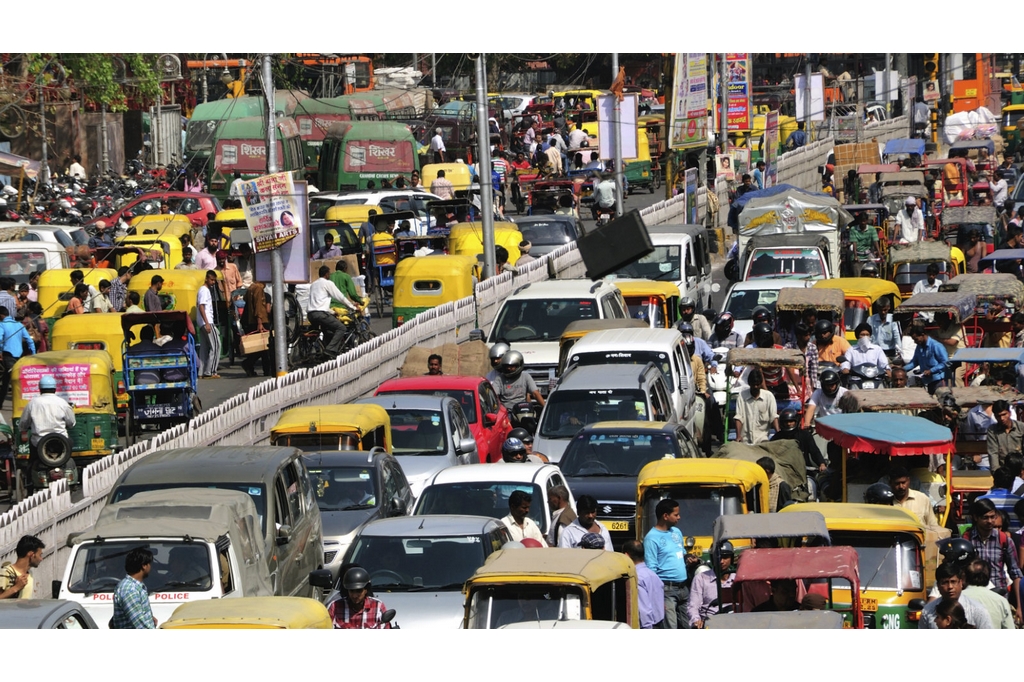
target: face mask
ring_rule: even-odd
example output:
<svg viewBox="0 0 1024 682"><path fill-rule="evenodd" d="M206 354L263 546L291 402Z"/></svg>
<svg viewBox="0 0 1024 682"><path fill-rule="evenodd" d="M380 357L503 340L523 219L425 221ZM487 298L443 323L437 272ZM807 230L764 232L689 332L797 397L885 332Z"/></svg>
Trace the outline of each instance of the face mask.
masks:
<svg viewBox="0 0 1024 682"><path fill-rule="evenodd" d="M858 345L858 350L865 351L868 349L870 342L870 337L862 336L858 338L857 346Z"/></svg>

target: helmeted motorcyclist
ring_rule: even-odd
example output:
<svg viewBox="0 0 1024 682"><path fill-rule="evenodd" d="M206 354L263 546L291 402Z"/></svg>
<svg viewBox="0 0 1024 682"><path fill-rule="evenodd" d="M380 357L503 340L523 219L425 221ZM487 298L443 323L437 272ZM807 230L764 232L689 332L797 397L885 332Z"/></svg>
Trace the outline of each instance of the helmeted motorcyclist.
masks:
<svg viewBox="0 0 1024 682"><path fill-rule="evenodd" d="M532 398L543 407L544 401L534 380L524 369L525 362L523 356L519 351L510 350L502 356L499 371L499 376L494 385L500 401L510 411L519 403L524 402Z"/></svg>
<svg viewBox="0 0 1024 682"><path fill-rule="evenodd" d="M327 608L335 629L392 629L392 623L383 621L386 609L382 601L367 595L371 584L369 573L363 567L355 566L348 569L343 576L342 582L346 595L331 603Z"/></svg>
<svg viewBox="0 0 1024 682"><path fill-rule="evenodd" d="M534 436L521 426L511 430L502 446L502 457L505 462L534 462L541 463L549 461L547 457L533 452Z"/></svg>
<svg viewBox="0 0 1024 682"><path fill-rule="evenodd" d="M510 350L509 344L502 342L498 342L491 346L488 353L491 369L485 377L488 381L495 385L500 376L500 368L502 356Z"/></svg>
<svg viewBox="0 0 1024 682"><path fill-rule="evenodd" d="M708 616L718 613L720 609L720 605L713 603L719 599L719 593L716 572L710 568L703 566L698 568L691 582L690 592L687 609L690 626L694 628L703 628L704 623ZM717 554L719 563L718 569L723 587L731 587L735 573L733 566L734 560L734 549L732 543L724 539L719 545Z"/></svg>
<svg viewBox="0 0 1024 682"><path fill-rule="evenodd" d="M755 328L761 324L767 325L771 333L772 343L781 346L781 339L778 333L774 331L774 318L771 312L764 306L756 306L752 313L752 321ZM754 338L753 330L747 334L744 340L744 346L749 347L753 344L759 347L772 347L770 346L760 346Z"/></svg>
<svg viewBox="0 0 1024 682"><path fill-rule="evenodd" d="M683 296L679 302L678 307L680 319L680 323L685 322L690 323L693 327L693 331L698 337L705 341L710 338L712 331L711 326L707 318L703 315L696 312L696 305L693 299L688 296Z"/></svg>
<svg viewBox="0 0 1024 682"><path fill-rule="evenodd" d="M825 416L843 412L838 403L847 390L840 386L840 375L835 369L827 368L820 373L820 388L814 391L806 406L803 424L805 429L812 425L816 416Z"/></svg>
<svg viewBox="0 0 1024 682"><path fill-rule="evenodd" d="M723 312L716 317L714 325L713 332L708 342L712 348L738 348L743 346L743 339L739 334L733 331L734 322L734 318L732 314L727 312Z"/></svg>
<svg viewBox="0 0 1024 682"><path fill-rule="evenodd" d="M804 429L798 428L799 416L795 409L785 409L780 412L779 418L780 430L771 437L770 441L783 440L792 440L796 441L805 459L805 466L808 472L817 471L823 471L828 467L812 434Z"/></svg>

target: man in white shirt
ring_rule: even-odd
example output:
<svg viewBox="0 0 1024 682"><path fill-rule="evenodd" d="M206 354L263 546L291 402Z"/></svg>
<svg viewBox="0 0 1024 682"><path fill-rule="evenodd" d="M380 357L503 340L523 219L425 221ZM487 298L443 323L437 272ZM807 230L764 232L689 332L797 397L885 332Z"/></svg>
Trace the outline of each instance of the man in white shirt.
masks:
<svg viewBox="0 0 1024 682"><path fill-rule="evenodd" d="M205 278L205 285L199 288L197 295L197 324L199 328L199 342L198 365L199 375L204 378L219 378L218 369L220 354L220 334L215 325L213 297L213 288L217 286L217 272L213 270L207 270Z"/></svg>
<svg viewBox="0 0 1024 682"><path fill-rule="evenodd" d="M839 373L830 367L821 372L820 383L821 388L815 390L808 401L804 415L803 428L807 429L813 424L816 417L842 413L839 402L842 397L848 390L840 386Z"/></svg>
<svg viewBox="0 0 1024 682"><path fill-rule="evenodd" d="M900 229L897 239L897 243L908 244L916 243L920 238L925 226L923 214L917 206L916 200L912 197L907 197L904 208L897 215L896 219Z"/></svg>
<svg viewBox="0 0 1024 682"><path fill-rule="evenodd" d="M764 389L764 379L760 368L753 367L747 375L748 387L740 392L737 402L734 420L737 441L753 445L769 441L768 431L770 427L779 430L776 398L772 393Z"/></svg>
<svg viewBox="0 0 1024 682"><path fill-rule="evenodd" d="M936 278L939 273L939 269L938 265L934 263L930 263L926 271L927 275L925 279L920 280L914 285L913 294L926 293L935 293L939 292L941 284Z"/></svg>
<svg viewBox="0 0 1024 682"><path fill-rule="evenodd" d="M430 141L429 148L433 156L433 163L445 163L446 161L445 155L446 149L441 133L442 132L441 128L435 128L435 134Z"/></svg>
<svg viewBox="0 0 1024 682"><path fill-rule="evenodd" d="M502 523L508 528L513 541L521 541L525 538L532 538L546 546L547 542L543 534L537 525L529 516L532 499L531 495L521 490L516 490L511 493L508 501L510 514L501 519Z"/></svg>
<svg viewBox="0 0 1024 682"><path fill-rule="evenodd" d="M569 149L576 150L582 148L584 142L589 142L589 135L580 126L576 126L569 134Z"/></svg>
<svg viewBox="0 0 1024 682"><path fill-rule="evenodd" d="M56 395L56 379L51 375L43 375L39 381L39 395L31 399L24 409L19 422L19 429L22 433L31 432L30 445L34 452L39 442L44 436L56 433L67 437L69 430L77 424L72 406L62 397Z"/></svg>
<svg viewBox="0 0 1024 682"><path fill-rule="evenodd" d="M321 266L318 271L319 279L310 286L307 314L310 323L318 325L325 333L331 333L331 338L325 350L335 356L339 355L345 338L344 332L345 326L337 318L337 313L331 309L331 300L339 302L357 313L361 308L346 297L329 278L332 270L327 266Z"/></svg>
<svg viewBox="0 0 1024 682"><path fill-rule="evenodd" d="M997 169L995 173L997 180L990 185L992 191L993 203L996 207L998 211L1002 211L1008 196L1008 184L1004 177L1004 174L1002 170Z"/></svg>
<svg viewBox="0 0 1024 682"><path fill-rule="evenodd" d="M87 175L85 170L81 163L81 155L74 155L74 162L69 166L68 173L70 176L79 178L83 181L87 181Z"/></svg>
<svg viewBox="0 0 1024 682"><path fill-rule="evenodd" d="M889 361L881 347L871 342L872 328L867 322L859 324L855 331L858 342L845 353L846 360L840 365L842 374L849 374L852 368L864 365L875 365L879 372L889 374Z"/></svg>
<svg viewBox="0 0 1024 682"><path fill-rule="evenodd" d="M604 540L606 550L613 551L612 541L609 533L605 527L596 520L597 512L597 499L585 494L579 496L576 501L577 518L571 523L565 527L557 545L563 548L577 548L585 535L592 533L600 535Z"/></svg>
<svg viewBox="0 0 1024 682"><path fill-rule="evenodd" d="M616 188L614 180L610 177L603 179L600 173L596 172L593 175L593 195L594 201L591 207L593 218L596 222L599 211L601 209L614 211L616 203Z"/></svg>
<svg viewBox="0 0 1024 682"><path fill-rule="evenodd" d="M239 171L235 171L233 175L233 179L229 189L229 198L236 198L240 199L242 196L242 189L244 181Z"/></svg>
<svg viewBox="0 0 1024 682"><path fill-rule="evenodd" d="M590 155L590 160L584 168L587 170L604 170L604 164L600 160L599 154L597 151L593 151Z"/></svg>

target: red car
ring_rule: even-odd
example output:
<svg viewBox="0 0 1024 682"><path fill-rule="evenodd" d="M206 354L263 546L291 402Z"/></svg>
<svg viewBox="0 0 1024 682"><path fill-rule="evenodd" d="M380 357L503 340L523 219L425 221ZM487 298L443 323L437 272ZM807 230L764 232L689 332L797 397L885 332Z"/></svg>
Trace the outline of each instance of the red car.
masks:
<svg viewBox="0 0 1024 682"><path fill-rule="evenodd" d="M100 216L91 221L90 224L102 219L107 225L114 225L123 217L126 223L130 223L132 218L144 215L159 214L162 201L167 201L171 213L188 216L194 227L204 226L209 222L208 214L222 211L219 201L214 195L203 193L193 193L178 191L155 191L145 193L132 200L125 206L110 216Z"/></svg>
<svg viewBox="0 0 1024 682"><path fill-rule="evenodd" d="M479 376L425 376L394 379L382 383L375 392L376 396L389 393L415 394L449 396L459 401L469 423L470 429L476 441L481 463L502 462L501 447L512 427L507 409L501 404L490 382Z"/></svg>

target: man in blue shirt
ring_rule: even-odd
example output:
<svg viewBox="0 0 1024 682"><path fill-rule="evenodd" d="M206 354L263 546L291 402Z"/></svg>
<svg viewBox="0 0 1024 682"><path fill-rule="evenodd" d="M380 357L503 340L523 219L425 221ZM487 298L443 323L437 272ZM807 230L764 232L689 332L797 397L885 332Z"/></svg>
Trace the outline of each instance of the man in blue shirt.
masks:
<svg viewBox="0 0 1024 682"><path fill-rule="evenodd" d="M0 305L0 342L2 342L2 355L3 367L0 371L0 409L4 405L9 387L11 373L15 364L23 355L23 344L27 342L30 354L34 354L36 350L34 342L22 323L14 318L13 312L5 306Z"/></svg>
<svg viewBox="0 0 1024 682"><path fill-rule="evenodd" d="M664 587L661 579L644 563L645 547L639 540L631 539L626 542L622 551L634 562L637 576L640 625L642 629L660 628L664 619Z"/></svg>
<svg viewBox="0 0 1024 682"><path fill-rule="evenodd" d="M801 121L797 123L797 130L792 132L788 137L785 143L785 147L790 150L796 149L805 145L806 143L806 134L804 131L804 123Z"/></svg>
<svg viewBox="0 0 1024 682"><path fill-rule="evenodd" d="M664 589L665 619L663 627L667 629L679 629L690 628L687 613L687 603L689 595L687 565L682 533L676 526L680 518L678 502L671 499L663 499L656 505L657 524L646 534L644 541L645 564L663 581Z"/></svg>
<svg viewBox="0 0 1024 682"><path fill-rule="evenodd" d="M764 177L765 165L764 161L758 161L752 175L754 183L759 190L764 188Z"/></svg>
<svg viewBox="0 0 1024 682"><path fill-rule="evenodd" d="M948 354L943 345L928 335L923 325L916 323L910 328L910 334L917 346L911 362L905 365L904 369L909 373L915 369L919 369L922 382L926 385L929 393L933 394L937 388L945 385L945 376Z"/></svg>

